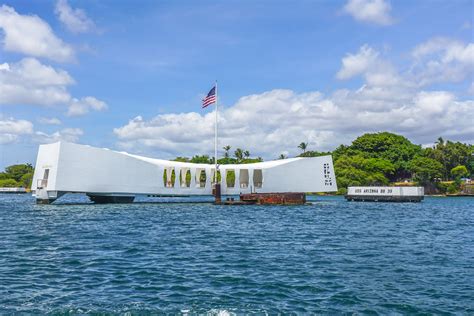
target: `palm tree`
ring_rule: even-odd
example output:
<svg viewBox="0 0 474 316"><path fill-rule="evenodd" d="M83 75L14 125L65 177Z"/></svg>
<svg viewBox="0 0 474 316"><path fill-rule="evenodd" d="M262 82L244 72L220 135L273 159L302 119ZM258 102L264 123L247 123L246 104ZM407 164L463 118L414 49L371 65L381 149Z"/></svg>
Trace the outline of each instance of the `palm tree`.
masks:
<svg viewBox="0 0 474 316"><path fill-rule="evenodd" d="M305 153L308 145L308 143L303 142L299 144L298 147L299 148L304 151L302 152Z"/></svg>
<svg viewBox="0 0 474 316"><path fill-rule="evenodd" d="M237 148L234 153L235 156L239 161L243 159L243 150L241 148Z"/></svg>
<svg viewBox="0 0 474 316"><path fill-rule="evenodd" d="M231 146L229 145L224 146L223 148L225 151L224 157L227 158L229 158L229 152L231 148Z"/></svg>
<svg viewBox="0 0 474 316"><path fill-rule="evenodd" d="M444 145L444 139L441 137L440 136L436 142L435 141L436 147L437 149L441 149Z"/></svg>
<svg viewBox="0 0 474 316"><path fill-rule="evenodd" d="M251 157L250 156L250 152L247 150L243 152L244 156L247 158Z"/></svg>
<svg viewBox="0 0 474 316"><path fill-rule="evenodd" d="M280 159L286 159L287 158L285 154L281 153L283 154L279 154L281 155L277 158Z"/></svg>
<svg viewBox="0 0 474 316"><path fill-rule="evenodd" d="M436 145L434 149L438 151L438 156L439 156L438 160L442 160L443 161L444 171L444 179L447 180L448 178L448 172L446 164L445 143L444 139L441 137L439 137L437 141L435 143Z"/></svg>

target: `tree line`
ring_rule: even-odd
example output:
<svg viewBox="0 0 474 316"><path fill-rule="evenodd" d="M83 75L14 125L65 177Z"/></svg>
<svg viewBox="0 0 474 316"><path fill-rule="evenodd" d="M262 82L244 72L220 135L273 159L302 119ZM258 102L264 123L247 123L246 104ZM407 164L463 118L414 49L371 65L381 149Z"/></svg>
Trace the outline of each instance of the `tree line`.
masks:
<svg viewBox="0 0 474 316"><path fill-rule="evenodd" d="M341 193L345 193L347 186L372 185L387 185L395 182L412 181L425 187L429 193L454 193L460 189L462 179L474 175L474 145L455 142L438 138L432 147L425 148L412 142L403 136L387 132L367 133L355 139L351 145L341 145L331 152L308 151L306 142L298 146L303 152L298 156L303 157L312 157L331 154L333 158L337 182Z"/></svg>
<svg viewBox="0 0 474 316"><path fill-rule="evenodd" d="M232 156L231 151L232 147L229 145L223 146L224 153L224 157L218 159L217 162L219 165L232 164L243 164L250 163L261 162L264 160L260 157L251 157L250 151L239 148L235 149ZM193 163L214 164L215 158L207 155L195 155L191 158L183 157L176 157L173 161L188 162Z"/></svg>
<svg viewBox="0 0 474 316"><path fill-rule="evenodd" d="M19 164L13 165L6 167L4 172L0 172L0 187L19 187L30 188L33 177L34 169L31 164L27 163L28 164Z"/></svg>

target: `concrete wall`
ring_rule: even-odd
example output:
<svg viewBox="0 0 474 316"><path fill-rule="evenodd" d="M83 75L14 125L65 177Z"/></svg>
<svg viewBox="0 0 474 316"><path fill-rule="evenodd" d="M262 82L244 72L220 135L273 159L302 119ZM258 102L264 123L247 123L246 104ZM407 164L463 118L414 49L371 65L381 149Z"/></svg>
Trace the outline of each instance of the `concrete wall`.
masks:
<svg viewBox="0 0 474 316"><path fill-rule="evenodd" d="M61 143L56 143L45 145L40 145L36 161L35 170L33 178L32 185L31 189L34 191L38 184L38 180L43 179L45 169L49 169L49 175L46 188L49 190L55 190L56 186L56 182L58 170L58 160L60 155L60 151Z"/></svg>

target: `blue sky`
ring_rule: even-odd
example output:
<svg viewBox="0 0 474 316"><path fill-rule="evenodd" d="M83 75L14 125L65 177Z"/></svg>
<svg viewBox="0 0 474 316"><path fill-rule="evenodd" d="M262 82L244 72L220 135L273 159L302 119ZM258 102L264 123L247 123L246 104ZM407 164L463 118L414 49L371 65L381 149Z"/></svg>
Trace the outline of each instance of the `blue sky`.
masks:
<svg viewBox="0 0 474 316"><path fill-rule="evenodd" d="M364 132L387 130L403 134L418 144L431 144L438 136L472 143L474 139L473 73L474 69L473 1L397 1L369 0L332 1L68 1L30 1L0 1L0 122L0 168L13 163L34 162L38 144L62 140L71 141L163 158L187 155L212 153L212 107L201 111L200 100L217 78L219 84L222 130L221 146L242 147L269 160L282 154L296 155L299 142L307 141L312 150L330 150Z"/></svg>

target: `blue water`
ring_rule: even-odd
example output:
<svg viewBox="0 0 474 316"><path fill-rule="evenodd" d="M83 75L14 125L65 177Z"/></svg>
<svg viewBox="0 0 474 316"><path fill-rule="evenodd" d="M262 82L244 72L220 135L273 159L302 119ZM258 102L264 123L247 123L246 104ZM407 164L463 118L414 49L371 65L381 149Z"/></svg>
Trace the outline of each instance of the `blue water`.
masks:
<svg viewBox="0 0 474 316"><path fill-rule="evenodd" d="M63 199L68 205L36 205L30 195L0 195L0 314L16 313L39 314L154 314L158 313L227 315L232 314L318 313L397 314L474 314L474 198L429 198L417 204L350 203L339 197L318 197L311 206L216 206L204 203L101 205L80 204L88 200L74 195Z"/></svg>

